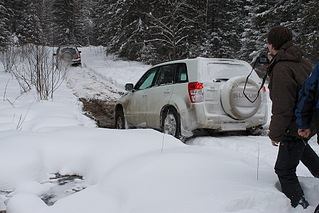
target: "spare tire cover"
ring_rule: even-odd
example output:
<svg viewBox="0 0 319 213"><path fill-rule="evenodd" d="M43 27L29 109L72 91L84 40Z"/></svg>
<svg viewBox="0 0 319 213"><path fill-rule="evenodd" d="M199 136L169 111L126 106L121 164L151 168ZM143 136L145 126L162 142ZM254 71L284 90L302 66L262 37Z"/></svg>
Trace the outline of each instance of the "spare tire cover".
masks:
<svg viewBox="0 0 319 213"><path fill-rule="evenodd" d="M69 52L65 52L64 54L63 52L62 59L67 61L71 61L72 57L72 54Z"/></svg>
<svg viewBox="0 0 319 213"><path fill-rule="evenodd" d="M230 116L235 119L242 120L253 116L257 112L259 108L261 103L261 99L260 94L257 99L256 99L258 92L259 87L255 81L249 78L246 86L245 93L251 101L255 100L256 101L252 103L244 96L243 92L246 80L246 76L238 76L230 79L225 83L221 90L221 98L222 106L225 112Z"/></svg>

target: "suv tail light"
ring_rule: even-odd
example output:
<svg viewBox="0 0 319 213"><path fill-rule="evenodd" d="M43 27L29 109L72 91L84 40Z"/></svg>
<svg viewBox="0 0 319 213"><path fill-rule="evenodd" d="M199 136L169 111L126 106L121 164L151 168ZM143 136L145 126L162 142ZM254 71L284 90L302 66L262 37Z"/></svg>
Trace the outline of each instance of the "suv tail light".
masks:
<svg viewBox="0 0 319 213"><path fill-rule="evenodd" d="M192 103L196 103L204 101L203 100L203 83L196 82L192 82L188 84L188 89L190 100Z"/></svg>
<svg viewBox="0 0 319 213"><path fill-rule="evenodd" d="M76 56L79 58L81 58L81 55L79 54Z"/></svg>
<svg viewBox="0 0 319 213"><path fill-rule="evenodd" d="M263 92L266 92L267 90L265 86L262 87Z"/></svg>

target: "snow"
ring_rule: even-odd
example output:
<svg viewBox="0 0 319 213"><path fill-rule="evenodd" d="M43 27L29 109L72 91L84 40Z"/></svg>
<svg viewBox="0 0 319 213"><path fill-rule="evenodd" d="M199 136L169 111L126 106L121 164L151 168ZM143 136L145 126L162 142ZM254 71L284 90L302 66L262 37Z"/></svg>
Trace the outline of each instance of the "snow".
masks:
<svg viewBox="0 0 319 213"><path fill-rule="evenodd" d="M153 130L145 129L119 130L97 128L93 121L83 115L78 97L105 98L113 95L114 99L118 98L116 91L122 91L126 82L136 82L149 66L136 62L129 62L105 56L102 48L82 48L83 67L71 67L68 71L68 78L57 90L53 100L45 101L38 101L34 90L21 95L18 84L11 75L0 70L0 211L6 209L8 213L99 213L103 212L116 213L130 212L147 213L212 213L216 212L253 213L313 212L319 201L319 181L311 176L304 166L300 165L297 172L306 196L311 206L304 210L300 207L293 209L285 195L276 188L277 180L273 168L278 148L271 146L268 136L248 136L198 137L190 140L185 144L172 137ZM74 175L83 176L83 179L77 179L63 186L57 184L52 178L57 172L61 175ZM55 196L54 205L48 205L41 198L50 194ZM315 140L311 140L311 145L318 154L319 148Z"/></svg>

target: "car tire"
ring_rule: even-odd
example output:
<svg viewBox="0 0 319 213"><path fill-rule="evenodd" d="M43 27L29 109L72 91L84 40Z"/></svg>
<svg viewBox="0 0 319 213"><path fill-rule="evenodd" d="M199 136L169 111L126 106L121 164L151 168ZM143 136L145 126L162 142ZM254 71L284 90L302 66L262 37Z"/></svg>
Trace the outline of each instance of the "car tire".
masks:
<svg viewBox="0 0 319 213"><path fill-rule="evenodd" d="M116 112L115 121L115 128L118 129L125 129L125 119L123 110L120 110Z"/></svg>
<svg viewBox="0 0 319 213"><path fill-rule="evenodd" d="M163 133L171 135L179 139L181 135L181 127L179 115L175 109L169 109L164 113L162 121L162 129Z"/></svg>
<svg viewBox="0 0 319 213"><path fill-rule="evenodd" d="M250 101L244 96L243 91L245 86L246 80L246 76L238 76L230 79L225 83L221 90L221 101L223 109L227 115L235 119L240 120L246 119L252 117L258 110L260 106L261 102L261 95L257 96L259 87L255 81L249 78L246 86L245 93L251 101ZM253 103L250 102L256 99Z"/></svg>

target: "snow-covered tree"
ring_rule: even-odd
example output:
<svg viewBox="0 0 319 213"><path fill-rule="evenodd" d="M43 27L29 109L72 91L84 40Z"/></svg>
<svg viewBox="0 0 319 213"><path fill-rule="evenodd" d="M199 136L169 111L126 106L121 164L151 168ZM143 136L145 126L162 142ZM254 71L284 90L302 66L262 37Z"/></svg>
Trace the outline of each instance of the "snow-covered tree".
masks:
<svg viewBox="0 0 319 213"><path fill-rule="evenodd" d="M82 3L79 12L78 20L79 38L81 41L81 45L96 45L96 36L94 31L94 27L95 25L94 20L96 4L96 0L86 0L81 2Z"/></svg>
<svg viewBox="0 0 319 213"><path fill-rule="evenodd" d="M10 14L7 8L5 7L4 2L3 0L0 0L0 50L4 50L10 43L10 34L11 36L9 25L9 20Z"/></svg>
<svg viewBox="0 0 319 213"><path fill-rule="evenodd" d="M87 1L65 0L54 0L52 6L53 21L54 25L53 35L54 41L54 45L65 45L69 44L82 45L89 45L88 38L89 32L84 30L88 30L89 24L87 18L89 8L85 8Z"/></svg>
<svg viewBox="0 0 319 213"><path fill-rule="evenodd" d="M99 35L99 42L107 46L109 52L118 54L119 56L134 60L145 60L151 63L155 63L160 61L169 60L185 57L192 55L197 55L196 50L201 48L196 48L203 39L205 35L201 34L204 30L200 30L200 26L204 24L204 20L199 18L205 15L197 11L195 7L186 1L166 0L165 1L155 0L148 2L140 0L123 1L117 0L100 0L103 2L97 11L99 15L101 24L97 24Z"/></svg>
<svg viewBox="0 0 319 213"><path fill-rule="evenodd" d="M149 25L150 39L146 41L146 45L151 45L156 48L156 53L161 56L161 60L170 60L179 59L191 56L198 56L201 44L205 38L205 34L203 34L205 25L205 16L193 5L184 0L169 0L167 1L158 1L153 11L147 15Z"/></svg>
<svg viewBox="0 0 319 213"><path fill-rule="evenodd" d="M153 6L152 2L146 2L142 0L132 0L128 1L118 0L100 0L98 4L99 6L96 11L97 12L96 27L98 34L99 32L98 40L99 44L107 46L107 51L118 54L120 57L124 57L133 60L135 60L140 57L140 52L144 46L144 42L147 29L147 24L145 19L146 15L150 11Z"/></svg>
<svg viewBox="0 0 319 213"><path fill-rule="evenodd" d="M296 40L298 44L299 44L306 55L313 62L318 62L319 60L319 51L318 53L319 45L319 31L318 27L319 19L319 1L315 0L311 0L313 1L308 1L300 6L304 9L302 9L297 20L297 25L298 27L296 31L298 32Z"/></svg>
<svg viewBox="0 0 319 213"><path fill-rule="evenodd" d="M0 0L0 14L1 20L0 46L8 42L11 35L15 35L19 40L20 44L30 43L56 46L65 44L86 45L100 45L105 46L108 52L130 60L137 60L152 63L189 57L203 56L210 57L226 57L243 59L250 62L260 54L267 52L266 37L267 33L271 27L278 25L286 26L292 29L294 33L296 44L300 45L307 57L314 62L319 60L318 45L318 12L319 0L182 0L84 0L80 1L72 0Z"/></svg>
<svg viewBox="0 0 319 213"><path fill-rule="evenodd" d="M112 39L114 37L119 34L121 19L122 9L122 1L116 0L97 0L95 12L96 12L94 19L95 23L94 31L96 32L97 36L97 43L100 45L106 46ZM117 47L114 49L118 49Z"/></svg>
<svg viewBox="0 0 319 213"><path fill-rule="evenodd" d="M238 58L238 54L241 47L240 37L244 27L243 28L244 23L248 21L244 7L246 1L232 0L208 0L208 27L209 37L210 51L209 55L215 57L225 57Z"/></svg>
<svg viewBox="0 0 319 213"><path fill-rule="evenodd" d="M266 50L266 36L269 29L274 26L280 25L288 27L293 31L295 43L301 47L307 57L313 61L317 61L319 57L318 51L314 51L317 46L318 48L318 38L319 36L317 27L319 18L318 17L319 14L318 9L319 4L317 0L297 0L275 1L256 0L255 5L260 5L253 7L252 24L250 29L252 33L247 35L250 42L255 44L255 49L260 51L261 49ZM252 52L247 50L246 52Z"/></svg>
<svg viewBox="0 0 319 213"><path fill-rule="evenodd" d="M242 47L239 54L241 59L251 62L258 56L261 54L266 54L268 51L266 41L267 34L269 30L275 24L272 23L273 17L272 11L276 2L271 1L267 0L252 0L251 2L247 2L246 9L248 12L247 16L247 20L244 24L244 30L241 36L241 41Z"/></svg>

